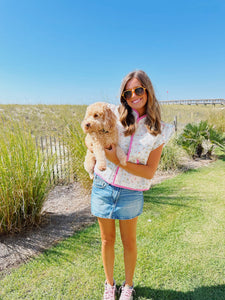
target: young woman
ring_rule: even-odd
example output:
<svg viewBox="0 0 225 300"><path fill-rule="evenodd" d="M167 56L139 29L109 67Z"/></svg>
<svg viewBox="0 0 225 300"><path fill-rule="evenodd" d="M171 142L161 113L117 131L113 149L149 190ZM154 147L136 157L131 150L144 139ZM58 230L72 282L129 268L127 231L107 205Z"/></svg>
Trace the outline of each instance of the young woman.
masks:
<svg viewBox="0 0 225 300"><path fill-rule="evenodd" d="M142 213L143 205L143 191L150 189L152 179L158 166L163 146L170 137L173 132L173 126L165 123L161 122L160 108L151 82L146 73L140 70L129 73L122 81L120 98L121 104L119 107L111 106L118 118L119 140L119 145L127 155L127 162L126 166L121 166L116 154L115 146L111 145L110 149L105 149L107 160L107 169L103 171L98 170L95 166L95 175L93 183L91 202L91 206L92 214L98 217L101 234L102 246L102 255L104 268L106 279L103 299L115 299L116 291L116 284L113 276L114 266L114 248L116 231L115 228L115 219L119 220L120 231L124 252L125 280L121 288L120 300L127 300L133 299L134 288L133 283L133 279L137 256L136 235L136 231L138 216Z"/></svg>

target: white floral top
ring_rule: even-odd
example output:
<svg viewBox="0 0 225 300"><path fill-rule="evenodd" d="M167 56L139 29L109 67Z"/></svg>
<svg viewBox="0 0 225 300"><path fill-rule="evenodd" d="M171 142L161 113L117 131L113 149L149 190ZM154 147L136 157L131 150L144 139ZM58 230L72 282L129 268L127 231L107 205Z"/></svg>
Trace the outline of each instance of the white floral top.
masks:
<svg viewBox="0 0 225 300"><path fill-rule="evenodd" d="M162 133L155 136L149 133L144 123L145 121L146 115L139 118L138 112L133 109L133 113L135 116L137 125L136 130L134 134L130 136L124 136L124 128L119 119L118 106L110 105L110 107L118 117L118 122L117 124L119 132L119 145L127 155L127 161L138 164L146 165L150 152L158 147L163 144L165 145L167 143L174 132L174 126L171 124L161 123L161 127ZM136 176L115 165L115 164L107 160L107 167L105 171L101 171L95 166L95 173L108 183L115 186L124 188L126 189L142 191L150 189L151 184L151 180L138 176Z"/></svg>

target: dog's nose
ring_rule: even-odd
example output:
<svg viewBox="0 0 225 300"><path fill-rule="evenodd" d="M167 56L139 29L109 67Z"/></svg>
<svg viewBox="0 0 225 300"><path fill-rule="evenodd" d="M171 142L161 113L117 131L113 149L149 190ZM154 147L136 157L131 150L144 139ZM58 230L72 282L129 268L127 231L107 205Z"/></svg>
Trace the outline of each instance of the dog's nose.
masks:
<svg viewBox="0 0 225 300"><path fill-rule="evenodd" d="M90 123L86 123L85 126L87 129L90 127Z"/></svg>

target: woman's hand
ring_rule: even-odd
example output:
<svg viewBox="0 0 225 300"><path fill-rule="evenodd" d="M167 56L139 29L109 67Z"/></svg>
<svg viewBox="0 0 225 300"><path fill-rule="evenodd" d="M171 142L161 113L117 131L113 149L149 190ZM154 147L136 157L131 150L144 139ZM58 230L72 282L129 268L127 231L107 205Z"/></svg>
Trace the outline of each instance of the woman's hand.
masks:
<svg viewBox="0 0 225 300"><path fill-rule="evenodd" d="M138 164L127 161L126 166L121 165L116 153L116 146L113 144L106 148L105 147L106 158L118 166L118 165L125 170L130 173L147 179L152 179L155 173L158 166L162 151L163 147L163 145L161 145L157 148L151 151L146 165Z"/></svg>
<svg viewBox="0 0 225 300"><path fill-rule="evenodd" d="M105 148L105 150L106 158L112 162L116 165L119 165L120 163L120 162L117 156L116 152L116 148L115 144L110 145L109 147Z"/></svg>

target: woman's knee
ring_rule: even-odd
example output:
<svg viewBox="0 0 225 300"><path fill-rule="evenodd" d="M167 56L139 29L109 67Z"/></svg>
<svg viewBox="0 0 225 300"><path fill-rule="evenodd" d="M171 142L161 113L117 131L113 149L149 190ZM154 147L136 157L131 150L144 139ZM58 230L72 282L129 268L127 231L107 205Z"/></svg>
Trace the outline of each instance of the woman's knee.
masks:
<svg viewBox="0 0 225 300"><path fill-rule="evenodd" d="M124 250L131 251L136 251L137 247L136 241L136 237L132 237L134 238L127 236L129 237L123 237L122 240L123 245L124 249Z"/></svg>
<svg viewBox="0 0 225 300"><path fill-rule="evenodd" d="M102 235L101 237L102 245L105 247L114 246L115 244L115 235L113 234L109 235Z"/></svg>
<svg viewBox="0 0 225 300"><path fill-rule="evenodd" d="M101 235L102 245L105 246L113 246L115 243L116 232L115 227L115 220L107 219L98 218L98 220L100 227Z"/></svg>

